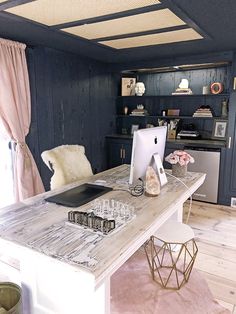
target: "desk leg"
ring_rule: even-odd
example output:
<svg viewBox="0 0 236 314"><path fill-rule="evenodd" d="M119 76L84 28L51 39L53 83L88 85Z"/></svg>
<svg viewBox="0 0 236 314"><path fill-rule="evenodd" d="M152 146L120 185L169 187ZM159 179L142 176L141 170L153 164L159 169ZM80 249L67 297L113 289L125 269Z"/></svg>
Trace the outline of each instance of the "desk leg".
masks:
<svg viewBox="0 0 236 314"><path fill-rule="evenodd" d="M110 278L108 278L97 290L96 288L95 297L95 302L99 307L101 309L101 313L108 314L110 314ZM96 308L96 313L98 313L97 310Z"/></svg>
<svg viewBox="0 0 236 314"><path fill-rule="evenodd" d="M176 211L175 212L171 217L171 219L179 222L183 222L183 204L182 204L178 206Z"/></svg>
<svg viewBox="0 0 236 314"><path fill-rule="evenodd" d="M43 256L40 254L34 253L28 254L27 252L27 258L22 259L21 268L23 295L23 304L24 314L79 314L77 313L89 314L93 313L100 314L109 314L109 280L96 289L93 275L88 272L58 261L54 259Z"/></svg>

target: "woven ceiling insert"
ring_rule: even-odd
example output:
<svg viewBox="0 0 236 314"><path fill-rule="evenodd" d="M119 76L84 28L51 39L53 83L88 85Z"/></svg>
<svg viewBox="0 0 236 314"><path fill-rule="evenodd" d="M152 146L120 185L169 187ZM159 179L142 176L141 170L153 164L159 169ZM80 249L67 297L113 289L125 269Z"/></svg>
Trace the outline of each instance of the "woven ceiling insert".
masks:
<svg viewBox="0 0 236 314"><path fill-rule="evenodd" d="M44 24L49 26L59 24L80 20L111 14L124 11L143 7L147 7L151 5L159 4L161 2L157 0L130 0L126 1L108 0L41 0L37 0L32 2L20 5L6 10L6 11L25 18Z"/></svg>
<svg viewBox="0 0 236 314"><path fill-rule="evenodd" d="M202 39L203 37L194 30L190 28L188 29L178 30L170 32L167 32L156 34L142 36L138 36L129 38L117 39L118 40L101 41L98 43L117 49L121 49L137 47L164 44L178 42Z"/></svg>
<svg viewBox="0 0 236 314"><path fill-rule="evenodd" d="M175 26L183 25L186 23L179 18L172 12L168 9L164 9L155 11L116 19L95 23L72 27L63 29L63 31L89 39L93 39L106 37L110 36L140 32L165 28Z"/></svg>

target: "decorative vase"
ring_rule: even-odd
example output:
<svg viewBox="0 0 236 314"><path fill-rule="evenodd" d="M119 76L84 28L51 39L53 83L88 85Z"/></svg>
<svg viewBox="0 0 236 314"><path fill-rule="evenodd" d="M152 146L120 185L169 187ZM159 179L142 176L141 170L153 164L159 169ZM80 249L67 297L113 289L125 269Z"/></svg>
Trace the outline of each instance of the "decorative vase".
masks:
<svg viewBox="0 0 236 314"><path fill-rule="evenodd" d="M126 105L123 109L124 115L127 115L128 113L128 107Z"/></svg>
<svg viewBox="0 0 236 314"><path fill-rule="evenodd" d="M223 117L227 117L228 113L227 107L227 103L226 99L224 99L221 104L222 108L221 106L221 116Z"/></svg>
<svg viewBox="0 0 236 314"><path fill-rule="evenodd" d="M186 165L181 166L178 162L177 164L173 164L172 167L172 175L178 177L185 177L187 173L187 165Z"/></svg>

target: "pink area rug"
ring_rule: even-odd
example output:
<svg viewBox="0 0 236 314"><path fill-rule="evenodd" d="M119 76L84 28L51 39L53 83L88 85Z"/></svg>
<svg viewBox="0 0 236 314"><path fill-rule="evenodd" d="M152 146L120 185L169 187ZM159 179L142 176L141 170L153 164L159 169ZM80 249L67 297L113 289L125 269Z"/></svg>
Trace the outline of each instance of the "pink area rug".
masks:
<svg viewBox="0 0 236 314"><path fill-rule="evenodd" d="M158 284L152 280L148 264L144 250L141 248L111 277L111 314L184 314L228 314L231 312L224 308L215 301L204 278L200 274L197 270L193 269L188 282L178 291L164 289Z"/></svg>

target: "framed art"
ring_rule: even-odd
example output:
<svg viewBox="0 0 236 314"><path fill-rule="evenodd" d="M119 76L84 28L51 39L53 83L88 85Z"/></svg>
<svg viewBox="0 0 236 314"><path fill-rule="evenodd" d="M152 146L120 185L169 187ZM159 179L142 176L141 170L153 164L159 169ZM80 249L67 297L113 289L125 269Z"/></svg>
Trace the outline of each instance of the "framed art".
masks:
<svg viewBox="0 0 236 314"><path fill-rule="evenodd" d="M216 119L214 120L212 136L213 139L224 140L226 139L227 131L227 123L228 121L224 119Z"/></svg>
<svg viewBox="0 0 236 314"><path fill-rule="evenodd" d="M139 128L139 125L132 125L131 128L131 135L135 134L134 133L135 130L136 132Z"/></svg>
<svg viewBox="0 0 236 314"><path fill-rule="evenodd" d="M121 85L121 95L124 96L133 96L135 94L135 90L136 78L122 78Z"/></svg>

